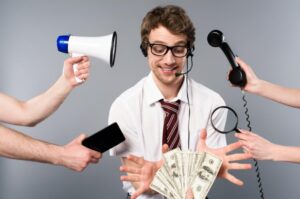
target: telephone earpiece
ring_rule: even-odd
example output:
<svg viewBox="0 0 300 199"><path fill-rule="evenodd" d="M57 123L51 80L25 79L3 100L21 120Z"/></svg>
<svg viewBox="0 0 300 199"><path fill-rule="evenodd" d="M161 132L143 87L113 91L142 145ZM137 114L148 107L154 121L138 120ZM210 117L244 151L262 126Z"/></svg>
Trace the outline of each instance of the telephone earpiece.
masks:
<svg viewBox="0 0 300 199"><path fill-rule="evenodd" d="M230 71L229 76L229 80L233 85L237 85L238 86L243 87L245 86L247 82L246 79L246 75L244 71L240 68L234 68Z"/></svg>
<svg viewBox="0 0 300 199"><path fill-rule="evenodd" d="M245 86L247 82L245 73L235 60L236 57L229 46L225 41L225 38L222 32L218 30L212 30L208 35L207 39L209 44L213 47L220 47L230 63L232 67L232 71L229 74L229 81L233 84L238 86L243 87Z"/></svg>

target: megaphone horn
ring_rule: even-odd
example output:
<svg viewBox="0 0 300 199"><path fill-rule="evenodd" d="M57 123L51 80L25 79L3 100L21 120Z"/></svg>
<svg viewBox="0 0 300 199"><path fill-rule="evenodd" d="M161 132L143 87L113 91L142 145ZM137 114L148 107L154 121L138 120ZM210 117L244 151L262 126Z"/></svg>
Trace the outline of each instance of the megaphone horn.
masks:
<svg viewBox="0 0 300 199"><path fill-rule="evenodd" d="M117 41L117 33L114 31L113 33L105 36L95 37L86 37L67 35L62 35L58 36L57 41L57 47L58 51L65 53L70 53L72 57L85 55L95 57L100 59L104 61L112 67L114 66L115 59L116 55ZM75 72L77 70L77 66L73 66ZM77 78L76 80L78 81L82 81Z"/></svg>

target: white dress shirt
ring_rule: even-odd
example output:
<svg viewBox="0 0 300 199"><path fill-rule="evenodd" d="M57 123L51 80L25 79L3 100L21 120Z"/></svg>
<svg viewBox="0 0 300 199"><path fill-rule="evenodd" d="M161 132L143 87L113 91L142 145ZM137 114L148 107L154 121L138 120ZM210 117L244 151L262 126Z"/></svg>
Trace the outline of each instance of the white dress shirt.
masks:
<svg viewBox="0 0 300 199"><path fill-rule="evenodd" d="M162 157L162 142L164 118L164 112L159 101L164 98L154 81L152 71L148 76L139 81L136 85L130 88L120 95L112 104L109 115L109 124L117 122L125 136L127 140L110 150L110 155L124 157L130 154L144 157L144 159L151 161L159 161ZM212 112L216 107L225 105L224 101L219 94L188 78L188 97L187 94L187 84L185 79L176 98L171 101L181 100L178 116L179 123L178 130L180 136L181 146L181 150L195 150L198 142L200 131L203 127L207 129L207 145L212 148L221 147L226 145L226 137L222 134L217 133L213 128L210 121L210 117ZM216 127L223 130L226 120L226 113L218 113L213 119ZM124 181L123 186L124 190L131 194L135 190L130 183ZM158 194L153 196L145 195L141 195L138 199L163 199L161 195ZM189 105L190 107L190 117L189 114Z"/></svg>

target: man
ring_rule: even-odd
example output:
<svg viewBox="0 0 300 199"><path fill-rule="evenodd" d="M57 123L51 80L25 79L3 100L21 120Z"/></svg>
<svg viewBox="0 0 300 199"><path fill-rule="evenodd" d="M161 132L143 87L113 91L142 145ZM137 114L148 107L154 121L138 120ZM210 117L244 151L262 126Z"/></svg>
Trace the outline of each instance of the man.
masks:
<svg viewBox="0 0 300 199"><path fill-rule="evenodd" d="M134 86L126 91L117 98L112 105L109 116L109 123L117 122L120 126L126 137L126 141L111 150L111 155L121 156L124 167L136 168L140 168L140 165L130 159L126 158L127 155L134 155L148 161L159 161L162 157L162 145L167 144L170 149L178 147L184 150L188 149L192 150L196 150L200 130L206 127L208 135L207 144L213 148L225 146L226 142L225 136L215 132L210 123L209 118L213 109L224 104L223 100L218 94L202 85L188 78L187 75L182 75L187 60L192 57L192 53L194 48L195 34L195 29L191 21L182 8L170 5L163 7L157 7L147 13L143 20L141 27L141 48L143 53L147 58L151 71L149 75L141 80ZM144 182L124 182L124 190L130 195L140 188L144 186ZM146 188L142 190L145 193L139 196L140 199L160 199L164 197ZM221 113L213 119L219 128L223 128L225 123L226 116Z"/></svg>
<svg viewBox="0 0 300 199"><path fill-rule="evenodd" d="M240 139L243 145L244 149L248 152L255 158L259 160L267 160L288 162L300 164L300 147L292 146L285 146L273 143L254 133L245 130L241 130L242 133L234 135ZM296 108L300 108L300 89L293 88L289 88L274 84L258 78L250 66L247 65L244 61L237 57L236 62L242 67L246 74L247 80L247 84L242 89L250 93L256 94L282 104Z"/></svg>
<svg viewBox="0 0 300 199"><path fill-rule="evenodd" d="M42 94L24 102L7 95L0 93L0 121L6 123L25 126L33 126L42 121L54 112L63 102L68 95L74 88L82 83L76 83L75 76L82 80L87 80L89 73L89 67L90 63L88 57L76 57L74 58L68 58L64 63L64 72L52 87ZM102 154L91 150L81 145L81 143L86 136L81 135L65 146L59 146L40 141L32 138L12 129L0 125L0 156L16 159L28 160L61 165L76 171L82 171L90 163L97 163ZM74 73L73 70L73 64L78 64L78 71Z"/></svg>

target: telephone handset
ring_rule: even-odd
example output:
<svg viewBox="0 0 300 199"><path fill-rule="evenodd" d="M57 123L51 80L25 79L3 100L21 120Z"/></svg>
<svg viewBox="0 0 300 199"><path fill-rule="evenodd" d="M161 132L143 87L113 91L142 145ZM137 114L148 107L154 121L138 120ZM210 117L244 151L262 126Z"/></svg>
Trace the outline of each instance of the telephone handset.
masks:
<svg viewBox="0 0 300 199"><path fill-rule="evenodd" d="M209 44L213 47L220 47L230 63L232 67L232 69L230 73L229 74L229 80L232 84L238 86L243 87L245 86L247 82L245 73L235 60L235 55L232 51L230 47L226 41L225 43L225 38L223 34L220 30L212 30L208 35L207 39Z"/></svg>
<svg viewBox="0 0 300 199"><path fill-rule="evenodd" d="M224 53L230 63L232 67L232 69L229 74L229 80L232 84L240 87L244 87L246 85L247 81L245 72L244 72L240 66L236 63L235 58L236 57L229 46L225 41L225 38L223 34L220 30L212 30L208 35L207 39L209 44L213 47L220 47ZM258 161L255 159L253 159L254 163L255 169L258 185L260 196L261 199L264 199L264 194L259 170ZM250 116L248 112L247 103L246 97L244 91L242 91L243 95L242 99L244 103L245 112L248 130L251 131L252 129L250 123Z"/></svg>

